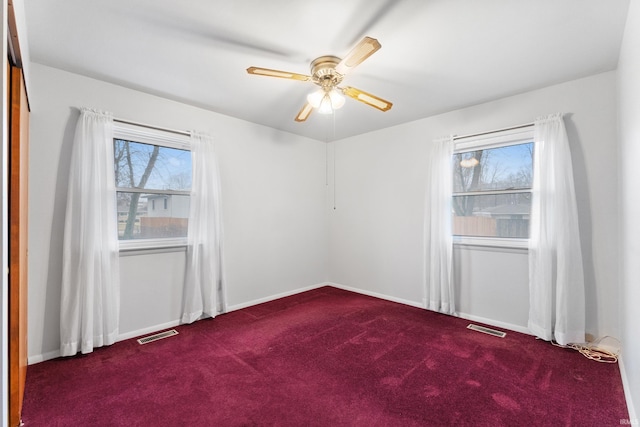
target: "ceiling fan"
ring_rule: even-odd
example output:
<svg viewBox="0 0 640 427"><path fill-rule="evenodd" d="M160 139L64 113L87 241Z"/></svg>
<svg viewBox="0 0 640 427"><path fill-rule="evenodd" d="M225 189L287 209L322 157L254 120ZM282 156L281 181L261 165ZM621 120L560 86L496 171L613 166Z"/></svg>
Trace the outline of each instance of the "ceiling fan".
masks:
<svg viewBox="0 0 640 427"><path fill-rule="evenodd" d="M336 109L342 107L345 101L343 94L384 112L392 108L392 103L369 93L349 86L341 87L339 86L346 74L382 47L376 39L369 37L364 37L343 59L333 56L322 56L315 59L311 62L311 75L306 75L283 71L250 66L247 70L249 74L303 81L310 81L321 88L307 96L307 101L297 115L294 121L301 122L306 120L315 107L322 114L330 114Z"/></svg>

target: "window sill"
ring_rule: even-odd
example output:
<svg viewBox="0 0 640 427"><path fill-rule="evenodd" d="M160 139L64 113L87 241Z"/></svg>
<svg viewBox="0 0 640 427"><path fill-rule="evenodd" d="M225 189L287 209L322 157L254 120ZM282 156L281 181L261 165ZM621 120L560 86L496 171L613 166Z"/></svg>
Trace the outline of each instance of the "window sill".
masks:
<svg viewBox="0 0 640 427"><path fill-rule="evenodd" d="M518 249L527 250L528 248L528 239L514 238L503 238L460 236L453 236L453 244L457 246L487 247L494 248Z"/></svg>
<svg viewBox="0 0 640 427"><path fill-rule="evenodd" d="M120 256L140 255L157 253L176 252L185 251L187 246L186 238L177 238L173 239L156 239L134 240L119 241L119 250Z"/></svg>

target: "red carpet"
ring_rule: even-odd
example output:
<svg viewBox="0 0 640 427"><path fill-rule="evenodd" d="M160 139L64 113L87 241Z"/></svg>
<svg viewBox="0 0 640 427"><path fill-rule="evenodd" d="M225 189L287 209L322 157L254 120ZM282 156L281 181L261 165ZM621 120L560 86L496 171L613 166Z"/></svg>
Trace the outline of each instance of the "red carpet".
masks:
<svg viewBox="0 0 640 427"><path fill-rule="evenodd" d="M84 356L49 361L29 367L23 413L25 426L422 426L426 425L489 426L525 426L548 425L613 426L628 418L618 366L591 361L574 351L557 348L526 335L510 332L502 339L466 329L468 321L327 287L176 328L181 334L142 346L132 339Z"/></svg>

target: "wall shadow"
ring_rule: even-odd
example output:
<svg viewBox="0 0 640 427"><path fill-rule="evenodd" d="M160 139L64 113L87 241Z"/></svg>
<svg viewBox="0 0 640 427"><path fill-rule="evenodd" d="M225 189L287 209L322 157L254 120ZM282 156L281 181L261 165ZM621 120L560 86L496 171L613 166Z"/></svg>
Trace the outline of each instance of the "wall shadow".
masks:
<svg viewBox="0 0 640 427"><path fill-rule="evenodd" d="M583 264L583 270L585 282L585 305L587 316L586 331L594 333L598 332L599 321L596 280L593 260L592 223L592 209L589 191L589 181L587 172L583 145L576 126L572 119L572 113L563 115L571 152L576 199L578 214L578 223L580 235Z"/></svg>
<svg viewBox="0 0 640 427"><path fill-rule="evenodd" d="M58 162L58 168L56 178L54 204L49 245L49 259L47 269L47 277L44 320L43 332L49 330L46 324L60 324L60 304L50 303L55 297L59 300L61 295L64 227L71 157L75 129L80 113L77 108L70 108L69 117L66 124ZM44 334L42 340L42 354L58 350L60 339L58 327L58 336L52 336ZM58 348L51 349L52 343L58 343Z"/></svg>

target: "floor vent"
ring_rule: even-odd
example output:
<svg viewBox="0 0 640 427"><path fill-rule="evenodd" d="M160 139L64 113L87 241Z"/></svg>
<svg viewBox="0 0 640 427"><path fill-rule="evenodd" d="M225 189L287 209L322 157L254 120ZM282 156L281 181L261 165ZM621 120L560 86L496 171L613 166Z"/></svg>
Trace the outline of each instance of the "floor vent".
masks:
<svg viewBox="0 0 640 427"><path fill-rule="evenodd" d="M489 328L477 325L471 324L470 324L466 327L469 329L480 332L498 337L503 338L506 336L506 333L504 332Z"/></svg>
<svg viewBox="0 0 640 427"><path fill-rule="evenodd" d="M140 345L145 344L165 338L176 335L179 333L174 329L170 330L151 335L137 340Z"/></svg>

